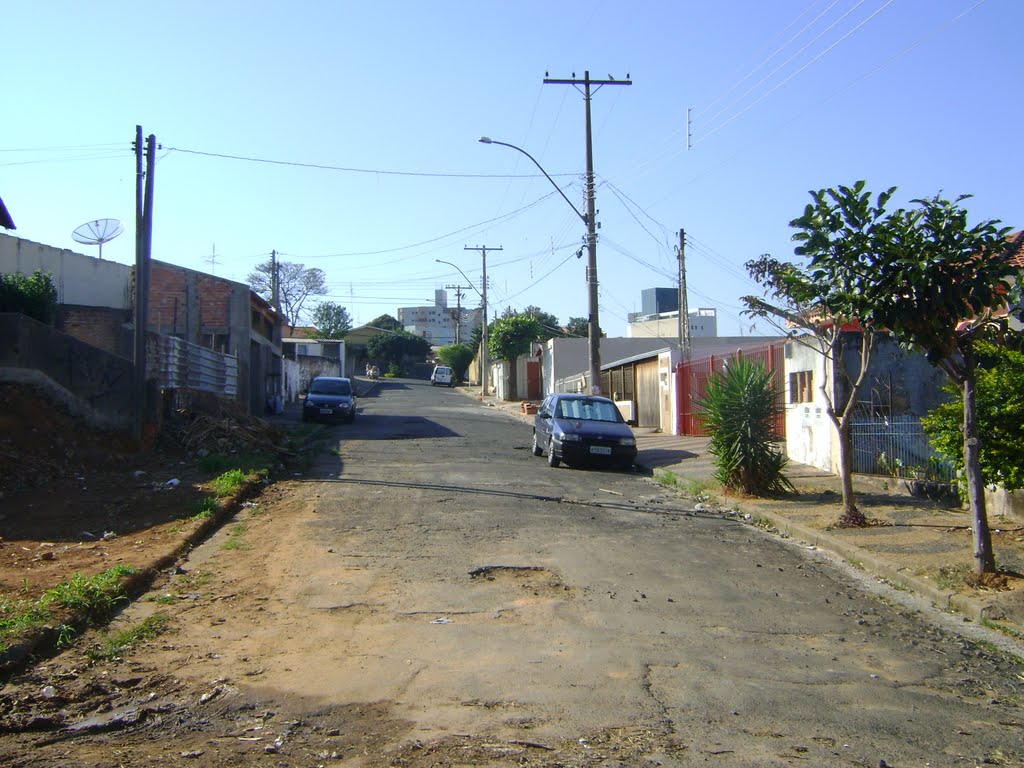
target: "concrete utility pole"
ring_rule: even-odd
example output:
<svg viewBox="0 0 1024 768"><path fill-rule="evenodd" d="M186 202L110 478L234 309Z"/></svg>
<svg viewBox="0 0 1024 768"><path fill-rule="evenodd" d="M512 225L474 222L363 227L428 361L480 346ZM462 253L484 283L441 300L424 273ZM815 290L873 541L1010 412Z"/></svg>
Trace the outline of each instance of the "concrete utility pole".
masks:
<svg viewBox="0 0 1024 768"><path fill-rule="evenodd" d="M146 403L146 326L148 314L148 297L152 239L154 179L156 140L154 135L148 135L146 146L146 166L143 172L142 126L136 126L135 152L136 158L136 252L135 279L135 322L133 388L135 397L134 420L134 434L137 440L142 438Z"/></svg>
<svg viewBox="0 0 1024 768"><path fill-rule="evenodd" d="M487 300L487 279L486 256L488 250L495 251L504 250L501 246L495 247L479 246L473 247L465 246L463 250L472 251L480 251L482 258L482 291L481 295L483 306L482 349L481 358L482 362L481 371L481 396L487 396L488 366L488 323Z"/></svg>
<svg viewBox="0 0 1024 768"><path fill-rule="evenodd" d="M680 228L679 235L678 260L679 264L679 296L678 300L679 320L679 345L684 359L688 360L691 355L691 346L688 319L688 308L685 261L685 230Z"/></svg>
<svg viewBox="0 0 1024 768"><path fill-rule="evenodd" d="M272 250L271 255L271 305L279 314L280 312L279 279L277 259L276 258L276 250Z"/></svg>
<svg viewBox="0 0 1024 768"><path fill-rule="evenodd" d="M461 293L463 288L470 288L473 286L449 285L445 285L446 290L455 290L457 303L456 311L454 316L455 324L455 343L459 345L461 336L461 323L462 319L461 312L461 299L465 294Z"/></svg>
<svg viewBox="0 0 1024 768"><path fill-rule="evenodd" d="M598 306L597 243L591 112L591 87L607 85L632 85L628 72L625 80L616 80L609 75L609 80L591 80L589 71L585 71L584 79L578 80L573 72L572 79L556 79L544 78L544 84L584 85L586 142L586 177L587 211L586 215L588 258L587 275L589 315L588 320L590 389L593 394L601 394L600 365L600 330Z"/></svg>

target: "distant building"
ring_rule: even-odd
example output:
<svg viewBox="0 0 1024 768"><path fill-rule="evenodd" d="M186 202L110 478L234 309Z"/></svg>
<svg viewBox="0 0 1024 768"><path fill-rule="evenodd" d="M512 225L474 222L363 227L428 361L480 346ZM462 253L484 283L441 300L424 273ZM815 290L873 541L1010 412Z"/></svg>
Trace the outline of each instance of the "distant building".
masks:
<svg viewBox="0 0 1024 768"><path fill-rule="evenodd" d="M481 324L482 313L479 308L470 309L464 306L449 307L447 291L439 288L435 293L435 304L430 306L406 307L398 308L398 319L406 331L424 337L434 346L444 346L456 343L456 320L458 317L458 340L464 343L468 342L473 329Z"/></svg>
<svg viewBox="0 0 1024 768"><path fill-rule="evenodd" d="M677 340L679 336L678 309L658 314L629 313L626 336L631 338L656 337L668 340ZM702 338L714 338L718 336L717 321L717 310L713 308L700 308L688 313L689 335L691 339Z"/></svg>

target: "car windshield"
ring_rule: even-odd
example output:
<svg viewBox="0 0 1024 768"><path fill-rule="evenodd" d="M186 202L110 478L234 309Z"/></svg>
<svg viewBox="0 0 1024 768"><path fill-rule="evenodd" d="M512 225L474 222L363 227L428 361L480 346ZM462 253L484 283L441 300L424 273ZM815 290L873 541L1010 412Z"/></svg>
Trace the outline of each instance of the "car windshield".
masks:
<svg viewBox="0 0 1024 768"><path fill-rule="evenodd" d="M556 416L569 419L610 422L621 422L621 417L616 407L613 403L605 401L588 399L569 399L558 402Z"/></svg>
<svg viewBox="0 0 1024 768"><path fill-rule="evenodd" d="M351 395L350 381L314 380L310 386L309 393L323 395Z"/></svg>

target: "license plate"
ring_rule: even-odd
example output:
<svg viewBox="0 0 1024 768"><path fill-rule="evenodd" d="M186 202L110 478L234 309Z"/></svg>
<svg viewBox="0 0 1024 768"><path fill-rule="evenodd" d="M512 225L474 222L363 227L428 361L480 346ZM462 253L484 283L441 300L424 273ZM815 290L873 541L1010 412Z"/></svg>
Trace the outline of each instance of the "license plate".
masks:
<svg viewBox="0 0 1024 768"><path fill-rule="evenodd" d="M321 408L320 410L320 414L325 415L331 415L333 412L333 410L329 408Z"/></svg>
<svg viewBox="0 0 1024 768"><path fill-rule="evenodd" d="M612 451L611 447L603 446L590 446L590 454L607 455L611 455Z"/></svg>

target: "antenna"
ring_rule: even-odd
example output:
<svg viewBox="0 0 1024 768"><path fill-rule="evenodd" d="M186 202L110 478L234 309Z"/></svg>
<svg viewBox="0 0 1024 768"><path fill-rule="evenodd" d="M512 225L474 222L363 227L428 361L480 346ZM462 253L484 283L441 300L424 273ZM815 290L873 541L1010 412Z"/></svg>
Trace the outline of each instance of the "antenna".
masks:
<svg viewBox="0 0 1024 768"><path fill-rule="evenodd" d="M72 231L72 237L75 241L80 243L99 246L99 258L102 259L102 248L103 244L112 240L124 231L124 225L117 219L104 218L92 221L81 225Z"/></svg>
<svg viewBox="0 0 1024 768"><path fill-rule="evenodd" d="M216 248L215 244L212 244L212 252L210 256L205 257L205 260L210 263L211 267L211 274L215 275L215 271L217 260Z"/></svg>

